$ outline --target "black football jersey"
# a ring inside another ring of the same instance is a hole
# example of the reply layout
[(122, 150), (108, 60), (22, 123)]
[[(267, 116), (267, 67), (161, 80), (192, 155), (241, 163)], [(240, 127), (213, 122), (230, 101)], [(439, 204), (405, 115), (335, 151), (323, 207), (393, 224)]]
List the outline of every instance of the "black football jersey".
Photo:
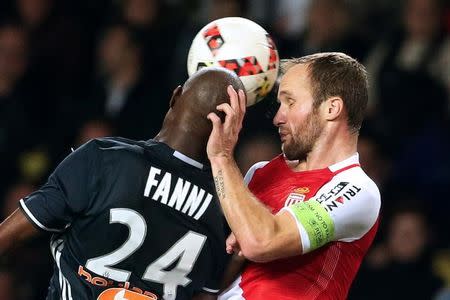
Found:
[[(51, 280), (47, 299), (101, 299), (189, 299), (197, 292), (217, 293), (226, 258), (225, 243), (227, 228), (216, 196), (211, 169), (157, 141), (133, 141), (121, 138), (103, 138), (90, 141), (71, 153), (55, 170), (43, 187), (20, 201), (20, 206), (32, 223), (44, 230), (54, 232), (51, 241), (51, 249), (55, 262), (55, 272)], [(132, 298), (131, 293), (143, 298)]]

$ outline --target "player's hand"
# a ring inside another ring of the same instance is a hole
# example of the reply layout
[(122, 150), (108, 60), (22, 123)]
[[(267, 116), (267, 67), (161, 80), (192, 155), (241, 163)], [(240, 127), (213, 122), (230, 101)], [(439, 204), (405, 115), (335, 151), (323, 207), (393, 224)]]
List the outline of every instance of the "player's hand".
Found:
[(207, 150), (208, 158), (211, 160), (222, 157), (229, 158), (233, 157), (234, 148), (237, 142), (239, 133), (242, 127), (242, 123), (246, 109), (246, 97), (244, 91), (240, 90), (237, 93), (231, 85), (226, 89), (230, 98), (230, 103), (223, 103), (217, 106), (217, 110), (223, 112), (225, 115), (225, 120), (222, 124), (221, 120), (217, 114), (213, 112), (206, 117), (212, 122), (213, 128), (208, 141)]
[(234, 234), (232, 233), (231, 233), (226, 240), (226, 251), (228, 254), (232, 254), (234, 253), (238, 255), (238, 256), (242, 256), (242, 254), (240, 246)]

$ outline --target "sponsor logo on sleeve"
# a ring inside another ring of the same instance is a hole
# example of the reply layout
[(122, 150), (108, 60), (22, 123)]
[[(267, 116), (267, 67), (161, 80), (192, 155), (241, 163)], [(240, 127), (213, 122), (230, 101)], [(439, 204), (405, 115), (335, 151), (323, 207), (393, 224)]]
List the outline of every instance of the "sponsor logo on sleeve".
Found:
[(330, 212), (339, 207), (343, 205), (349, 201), (361, 191), (361, 188), (355, 185), (348, 182), (341, 182), (338, 184), (329, 191), (320, 195), (315, 199), (329, 212)]

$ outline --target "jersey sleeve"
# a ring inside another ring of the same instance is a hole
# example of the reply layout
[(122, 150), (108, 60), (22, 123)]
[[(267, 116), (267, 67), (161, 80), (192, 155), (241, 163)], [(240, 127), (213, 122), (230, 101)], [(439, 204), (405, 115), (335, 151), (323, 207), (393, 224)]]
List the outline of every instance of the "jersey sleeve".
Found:
[(63, 160), (49, 177), (48, 182), (38, 190), (20, 201), (20, 206), (30, 221), (37, 227), (45, 231), (60, 232), (69, 226), (76, 215), (83, 214), (88, 208), (93, 197), (91, 191), (97, 182), (95, 166), (98, 162), (97, 148), (95, 142), (92, 141), (85, 144), (69, 155)]
[(351, 242), (361, 238), (370, 230), (377, 220), (381, 203), (379, 191), (375, 184), (371, 180), (354, 182), (348, 181), (333, 180), (323, 187), (314, 197), (307, 201), (297, 203), (282, 209), (288, 211), (296, 220), (302, 242), (303, 254), (312, 251), (330, 242), (335, 241)]
[(202, 291), (207, 293), (214, 294), (218, 294), (220, 290), (221, 285), (225, 271), (225, 269), (230, 257), (225, 251), (224, 243), (218, 243), (216, 242), (213, 248), (214, 262), (210, 269), (209, 274), (206, 278), (205, 284), (202, 288)]

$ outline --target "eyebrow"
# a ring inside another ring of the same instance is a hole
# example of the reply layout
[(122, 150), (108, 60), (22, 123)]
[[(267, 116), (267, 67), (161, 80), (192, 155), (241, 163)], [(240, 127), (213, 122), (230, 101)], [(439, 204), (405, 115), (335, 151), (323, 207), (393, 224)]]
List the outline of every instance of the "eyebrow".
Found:
[(289, 96), (293, 96), (291, 95), (293, 94), (288, 91), (282, 90), (284, 91), (280, 91), (280, 96), (282, 95)]

